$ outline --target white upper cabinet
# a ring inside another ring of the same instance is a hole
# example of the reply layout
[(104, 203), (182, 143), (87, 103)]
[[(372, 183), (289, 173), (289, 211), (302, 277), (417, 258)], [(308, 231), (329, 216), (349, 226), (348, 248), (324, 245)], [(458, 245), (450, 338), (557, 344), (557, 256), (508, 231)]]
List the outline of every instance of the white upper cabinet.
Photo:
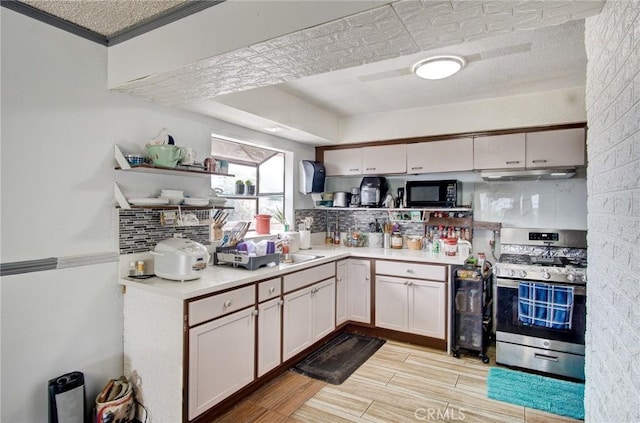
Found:
[(494, 169), (525, 168), (525, 133), (513, 134), (490, 136), (474, 138), (473, 143), (473, 165), (474, 169)]
[(406, 160), (407, 148), (406, 144), (395, 144), (393, 145), (375, 146), (362, 148), (362, 158), (363, 174), (368, 175), (391, 174), (406, 173)]
[(584, 128), (571, 129), (526, 133), (526, 168), (532, 168), (571, 166), (583, 166), (585, 163), (585, 132)]
[(472, 170), (474, 167), (474, 147), (472, 138), (460, 138), (448, 140), (408, 144), (406, 154), (408, 174), (417, 174), (435, 172), (464, 171)]
[(324, 152), (324, 163), (326, 176), (357, 175), (363, 174), (362, 166), (363, 162), (362, 152), (362, 148), (352, 148), (350, 149), (326, 150)]

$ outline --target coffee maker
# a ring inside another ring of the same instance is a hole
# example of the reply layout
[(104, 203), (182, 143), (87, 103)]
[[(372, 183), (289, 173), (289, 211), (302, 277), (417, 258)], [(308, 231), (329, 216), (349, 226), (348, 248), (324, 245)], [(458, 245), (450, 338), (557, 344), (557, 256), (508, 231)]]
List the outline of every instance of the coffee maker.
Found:
[(361, 207), (379, 207), (386, 194), (387, 190), (386, 179), (383, 177), (363, 177), (360, 187), (360, 203)]
[(351, 188), (351, 200), (349, 206), (350, 207), (360, 207), (360, 188), (358, 187), (355, 187)]

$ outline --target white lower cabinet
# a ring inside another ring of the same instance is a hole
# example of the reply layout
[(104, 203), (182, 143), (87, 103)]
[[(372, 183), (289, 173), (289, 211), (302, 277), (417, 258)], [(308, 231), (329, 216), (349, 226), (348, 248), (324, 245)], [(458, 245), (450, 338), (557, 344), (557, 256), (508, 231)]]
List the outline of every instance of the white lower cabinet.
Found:
[(291, 293), (284, 296), (283, 325), (283, 360), (287, 360), (330, 333), (335, 329), (335, 277), (331, 278)]
[(441, 339), (445, 338), (446, 315), (445, 304), (446, 284), (442, 282), (437, 282), (376, 275), (376, 326), (389, 329)]
[(446, 312), (445, 308), (446, 286), (443, 282), (412, 280), (408, 284), (408, 303), (409, 307), (408, 320), (408, 332), (440, 339), (445, 339), (445, 328), (446, 324), (445, 320)]
[(281, 364), (281, 321), (283, 300), (278, 298), (258, 305), (258, 359), (257, 376), (260, 377)]
[(341, 260), (336, 262), (336, 325), (340, 325), (348, 320), (347, 310), (348, 286), (348, 260)]
[(189, 420), (193, 419), (241, 388), (252, 382), (254, 378), (255, 356), (255, 308), (249, 308), (189, 329), (189, 373), (188, 396), (188, 410)]
[(406, 331), (408, 326), (407, 322), (408, 318), (407, 285), (406, 287), (407, 280), (394, 277), (376, 275), (376, 316), (375, 326), (400, 331)]
[(348, 320), (358, 322), (367, 323), (371, 323), (371, 266), (369, 260), (353, 259), (348, 259), (347, 312)]

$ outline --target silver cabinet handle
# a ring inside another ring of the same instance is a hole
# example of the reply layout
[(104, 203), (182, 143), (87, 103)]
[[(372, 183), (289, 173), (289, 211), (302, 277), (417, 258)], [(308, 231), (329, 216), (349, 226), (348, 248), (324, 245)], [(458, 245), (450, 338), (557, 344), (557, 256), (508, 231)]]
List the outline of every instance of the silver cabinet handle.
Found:
[(277, 304), (278, 306), (282, 306), (284, 303), (284, 301), (282, 300), (278, 301)]
[(408, 286), (413, 286), (413, 282), (409, 281), (408, 284)]
[(404, 285), (407, 286), (409, 282), (408, 280), (404, 282)]
[(369, 281), (371, 279), (369, 277), (365, 277), (365, 281)]
[(349, 171), (353, 171), (354, 172), (359, 171), (359, 168), (351, 168), (353, 169), (349, 169)]
[(271, 286), (269, 289), (269, 293), (274, 293), (275, 291), (275, 287)]
[(252, 313), (253, 316), (258, 316), (259, 312), (257, 309), (254, 309)]
[(412, 269), (407, 269), (406, 272), (412, 274), (414, 273), (414, 270)]
[(340, 278), (339, 276), (337, 279), (338, 282), (341, 282), (342, 280), (341, 276)]
[(548, 161), (545, 159), (538, 159), (536, 160), (532, 160), (532, 163), (545, 163)]
[(376, 170), (376, 168), (374, 167), (370, 168), (366, 168), (366, 170)]
[(507, 166), (509, 164), (517, 164), (521, 162), (519, 161), (506, 161)]
[(224, 307), (227, 308), (228, 308), (232, 305), (232, 301), (230, 300), (226, 300), (224, 303)]
[(558, 361), (558, 357), (556, 356), (549, 356), (542, 354), (538, 353), (534, 353), (534, 358), (550, 361), (556, 362)]
[(411, 167), (412, 170), (419, 170), (424, 168), (422, 166), (418, 166), (416, 167)]

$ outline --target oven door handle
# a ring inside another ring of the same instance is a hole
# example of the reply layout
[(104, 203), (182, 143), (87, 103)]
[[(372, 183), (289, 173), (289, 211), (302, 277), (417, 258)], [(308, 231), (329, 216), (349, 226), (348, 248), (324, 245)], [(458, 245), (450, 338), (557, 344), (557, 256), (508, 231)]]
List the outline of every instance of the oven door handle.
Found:
[[(541, 281), (525, 281), (528, 282), (532, 282), (550, 285), (561, 286), (574, 286), (574, 294), (578, 296), (586, 296), (586, 287), (581, 285), (576, 285), (557, 283), (549, 283)], [(497, 278), (497, 287), (509, 288), (518, 289), (520, 281), (522, 280)]]
[(548, 361), (556, 362), (558, 361), (558, 357), (556, 356), (550, 356), (538, 353), (534, 353), (534, 358), (540, 359)]

